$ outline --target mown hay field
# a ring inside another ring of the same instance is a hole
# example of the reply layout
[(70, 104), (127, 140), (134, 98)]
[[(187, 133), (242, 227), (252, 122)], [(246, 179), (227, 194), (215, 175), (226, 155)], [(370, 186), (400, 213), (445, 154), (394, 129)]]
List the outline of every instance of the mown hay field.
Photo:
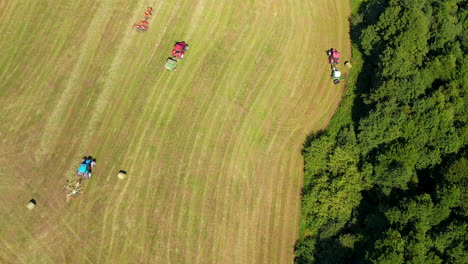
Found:
[[(279, 1), (258, 0), (136, 1), (108, 0), (59, 1), (55, 0), (31, 1), (4, 0), (0, 2), (0, 103), (1, 107), (0, 142), (0, 263), (291, 263), (298, 230), (302, 176), (301, 146), (310, 132), (324, 128), (338, 105), (344, 86), (332, 84), (325, 50), (332, 46), (343, 52), (343, 60), (350, 57), (347, 20), (349, 15), (348, 2), (335, 0)], [(91, 180), (85, 182), (83, 195), (78, 199), (66, 202), (62, 188), (66, 178), (72, 178), (83, 155), (92, 155), (98, 159)], [(175, 72), (166, 72), (163, 66), (175, 41), (186, 40), (191, 47)], [(149, 31), (141, 34), (131, 29), (132, 25), (142, 19), (148, 4), (154, 8)], [(34, 197), (38, 205), (32, 210), (27, 210), (26, 205)], [(120, 169), (128, 172), (125, 180), (116, 178)]]

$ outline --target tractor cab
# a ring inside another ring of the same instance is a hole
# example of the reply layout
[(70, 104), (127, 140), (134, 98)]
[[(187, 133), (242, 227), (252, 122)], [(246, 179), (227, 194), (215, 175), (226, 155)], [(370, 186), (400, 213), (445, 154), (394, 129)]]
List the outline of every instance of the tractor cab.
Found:
[(84, 174), (89, 172), (89, 165), (85, 164), (80, 164), (79, 169), (78, 167), (78, 172), (80, 172)]
[(82, 163), (78, 168), (77, 172), (77, 176), (79, 176), (81, 178), (85, 178), (89, 179), (91, 175), (91, 168), (90, 164)]
[(87, 178), (85, 179), (89, 179), (91, 176), (91, 172), (92, 168), (96, 165), (96, 159), (94, 159), (90, 156), (88, 157), (84, 157), (83, 160), (79, 166), (77, 170), (77, 176)]
[(174, 46), (172, 51), (172, 55), (175, 56), (180, 59), (183, 59), (185, 52), (188, 50), (189, 46), (185, 41), (181, 41), (183, 42), (176, 42)]
[(332, 64), (339, 64), (340, 58), (340, 54), (336, 49), (332, 48), (331, 49), (327, 51), (327, 52), (329, 59), (329, 63)]

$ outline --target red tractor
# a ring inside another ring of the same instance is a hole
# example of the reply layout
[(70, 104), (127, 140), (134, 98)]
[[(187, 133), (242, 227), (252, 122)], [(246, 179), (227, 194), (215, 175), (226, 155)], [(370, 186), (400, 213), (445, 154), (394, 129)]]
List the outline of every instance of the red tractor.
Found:
[(329, 58), (329, 63), (333, 65), (335, 64), (339, 64), (340, 58), (340, 54), (336, 49), (332, 48), (326, 52)]
[(189, 46), (185, 41), (181, 41), (183, 42), (176, 42), (174, 46), (172, 51), (172, 55), (175, 56), (180, 59), (183, 59), (185, 52), (188, 50)]

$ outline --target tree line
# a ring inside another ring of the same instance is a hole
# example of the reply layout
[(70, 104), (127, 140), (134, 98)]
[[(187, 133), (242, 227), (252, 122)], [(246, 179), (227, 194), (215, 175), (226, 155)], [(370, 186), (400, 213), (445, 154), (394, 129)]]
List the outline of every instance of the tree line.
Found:
[(468, 44), (468, 1), (454, 0), (368, 0), (361, 3), (350, 19), (354, 66), (341, 104), (326, 130), (311, 135), (304, 145), (304, 179), (299, 238), (295, 247), (295, 263), (434, 263), (468, 263), (468, 223), (468, 139), (467, 119), (468, 61), (466, 54)]

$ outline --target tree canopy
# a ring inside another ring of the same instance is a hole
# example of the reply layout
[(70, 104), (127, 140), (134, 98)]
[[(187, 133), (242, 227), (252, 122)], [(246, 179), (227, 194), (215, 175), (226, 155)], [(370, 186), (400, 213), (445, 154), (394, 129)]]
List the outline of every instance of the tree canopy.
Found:
[(350, 20), (354, 59), (360, 62), (353, 70), (347, 90), (339, 109), (326, 130), (316, 135), (304, 146), (305, 173), (299, 239), (296, 244), (296, 263), (468, 263), (467, 247), (468, 189), (468, 134), (467, 123), (468, 60), (466, 53), (468, 46), (468, 15), (467, 2), (459, 0), (423, 0), (419, 1), (401, 0), (369, 0), (362, 3)]

